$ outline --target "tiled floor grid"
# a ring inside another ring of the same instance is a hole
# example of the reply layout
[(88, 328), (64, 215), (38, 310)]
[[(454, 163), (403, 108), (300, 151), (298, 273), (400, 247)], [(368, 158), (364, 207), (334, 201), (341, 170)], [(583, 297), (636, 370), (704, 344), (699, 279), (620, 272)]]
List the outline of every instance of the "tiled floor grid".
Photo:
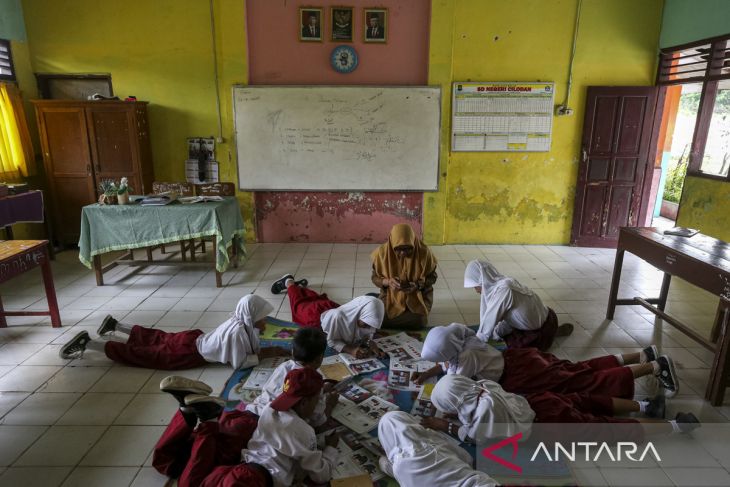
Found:
[[(60, 253), (53, 265), (63, 327), (55, 330), (43, 317), (9, 317), (10, 327), (0, 330), (0, 486), (44, 487), (65, 486), (163, 486), (167, 480), (150, 468), (151, 449), (175, 410), (175, 400), (158, 391), (159, 380), (170, 372), (122, 367), (91, 351), (82, 360), (66, 361), (58, 357), (59, 346), (82, 329), (93, 334), (107, 312), (122, 320), (174, 331), (194, 328), (211, 329), (226, 319), (242, 295), (253, 292), (271, 301), (280, 319), (291, 319), (288, 299), (269, 293), (270, 282), (289, 272), (308, 279), (312, 288), (342, 302), (374, 290), (370, 277), (370, 253), (375, 245), (339, 244), (261, 244), (248, 246), (249, 259), (237, 269), (224, 274), (225, 288), (217, 289), (212, 271), (178, 267), (149, 267), (136, 273), (128, 268), (117, 268), (104, 277), (108, 285), (96, 287), (93, 273), (80, 264), (74, 251)], [(439, 264), (431, 324), (478, 323), (480, 301), (474, 290), (462, 288), (465, 264), (472, 259), (488, 258), (502, 273), (516, 278), (536, 291), (563, 321), (572, 321), (578, 326), (572, 336), (560, 339), (552, 352), (573, 360), (638, 348), (654, 343), (676, 360), (681, 380), (681, 394), (668, 402), (669, 414), (688, 409), (707, 422), (724, 422), (730, 420), (730, 406), (712, 407), (702, 399), (712, 356), (691, 340), (667, 325), (655, 324), (651, 314), (639, 307), (618, 307), (614, 321), (603, 320), (614, 259), (613, 250), (546, 246), (482, 246), (453, 245), (432, 247)], [(676, 279), (671, 286), (668, 310), (708, 335), (718, 301), (712, 296)], [(1, 286), (0, 291), (6, 309), (43, 309), (46, 305), (40, 274), (36, 270)], [(649, 265), (627, 254), (624, 265), (621, 296), (657, 295), (662, 276)], [(212, 365), (180, 373), (207, 382), (218, 392), (232, 372), (228, 367)], [(709, 471), (721, 481), (729, 474)]]

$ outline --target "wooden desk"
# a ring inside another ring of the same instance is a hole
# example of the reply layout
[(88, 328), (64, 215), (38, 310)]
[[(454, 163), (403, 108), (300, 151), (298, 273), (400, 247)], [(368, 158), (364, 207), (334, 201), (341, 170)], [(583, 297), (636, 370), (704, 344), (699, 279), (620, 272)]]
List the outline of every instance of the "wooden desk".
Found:
[(61, 323), (49, 259), (48, 248), (48, 240), (13, 240), (0, 242), (0, 283), (5, 282), (40, 265), (42, 273), (49, 310), (45, 311), (5, 311), (0, 300), (0, 328), (7, 328), (6, 316), (51, 316), (52, 327), (61, 327)]
[[(730, 245), (726, 242), (701, 234), (689, 238), (665, 235), (657, 228), (621, 228), (619, 238), (607, 310), (606, 319), (613, 319), (616, 305), (641, 305), (715, 354), (709, 383), (704, 397), (715, 406), (722, 404), (730, 373), (730, 332), (727, 325), (730, 320)], [(664, 312), (672, 275), (676, 276), (719, 297), (720, 301), (710, 339), (703, 336), (687, 325)], [(655, 298), (635, 297), (621, 300), (617, 297), (625, 250), (628, 251), (664, 272), (664, 276), (659, 297)]]

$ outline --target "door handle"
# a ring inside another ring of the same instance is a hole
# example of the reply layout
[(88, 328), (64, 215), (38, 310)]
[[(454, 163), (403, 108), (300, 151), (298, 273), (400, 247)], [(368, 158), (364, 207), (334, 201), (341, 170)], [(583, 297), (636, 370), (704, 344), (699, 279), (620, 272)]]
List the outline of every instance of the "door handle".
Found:
[(583, 148), (582, 151), (582, 161), (585, 162), (587, 161), (588, 157), (587, 152), (585, 148)]
[(91, 166), (91, 164), (87, 164), (87, 173), (90, 177), (92, 175)]

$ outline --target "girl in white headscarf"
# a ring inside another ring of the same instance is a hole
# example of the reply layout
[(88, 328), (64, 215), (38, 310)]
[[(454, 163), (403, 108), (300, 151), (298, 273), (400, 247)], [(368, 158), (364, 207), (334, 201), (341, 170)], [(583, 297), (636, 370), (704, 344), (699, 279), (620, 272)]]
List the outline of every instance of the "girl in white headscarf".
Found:
[(381, 419), (378, 428), (378, 437), (386, 455), (380, 458), (380, 466), (384, 473), (396, 479), (399, 484), (404, 487), (446, 486), (453, 487), (485, 487), (498, 485), (496, 481), (483, 472), (472, 469), (473, 459), (464, 449), (454, 445), (440, 435), (421, 426), (416, 418), (402, 411), (387, 412)]
[(493, 265), (487, 261), (472, 260), (466, 267), (464, 279), (464, 288), (472, 287), (481, 295), (480, 308), (480, 326), (477, 336), (484, 341), (492, 339), (505, 341), (510, 348), (535, 347), (543, 351), (549, 349), (555, 336), (566, 336), (573, 332), (573, 325), (568, 323), (558, 326), (557, 316), (553, 310), (545, 306), (539, 296), (531, 290), (514, 279), (501, 275)]
[(173, 333), (119, 322), (109, 315), (104, 320), (98, 330), (100, 337), (115, 331), (129, 335), (127, 342), (111, 341), (91, 341), (88, 332), (81, 332), (62, 348), (60, 354), (62, 358), (74, 358), (82, 355), (86, 348), (106, 353), (107, 357), (117, 362), (140, 367), (170, 370), (198, 367), (211, 362), (227, 363), (238, 369), (258, 365), (258, 359), (276, 355), (288, 356), (288, 352), (278, 347), (260, 348), (259, 335), (265, 328), (267, 315), (273, 310), (273, 306), (260, 296), (254, 295), (247, 295), (240, 300), (230, 318), (208, 334), (196, 329)]
[(374, 353), (378, 354), (382, 353), (371, 339), (377, 329), (381, 327), (384, 318), (385, 310), (383, 302), (377, 298), (370, 296), (360, 296), (337, 308), (326, 311), (321, 316), (322, 329), (327, 335), (328, 345), (338, 351), (348, 353), (356, 357), (361, 358)]

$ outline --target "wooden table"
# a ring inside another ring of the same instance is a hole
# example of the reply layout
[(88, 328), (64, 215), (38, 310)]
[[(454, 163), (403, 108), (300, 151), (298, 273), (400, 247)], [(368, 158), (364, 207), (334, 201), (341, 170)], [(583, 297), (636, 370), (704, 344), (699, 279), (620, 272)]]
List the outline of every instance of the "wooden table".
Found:
[[(607, 310), (606, 319), (613, 319), (616, 305), (641, 305), (715, 354), (710, 377), (705, 396), (715, 407), (722, 404), (730, 373), (730, 332), (728, 328), (730, 320), (730, 243), (701, 234), (688, 237), (664, 235), (660, 229), (648, 228), (621, 228), (619, 238)], [(676, 276), (719, 297), (720, 301), (710, 339), (703, 336), (689, 326), (667, 314), (665, 311), (671, 276)], [(626, 299), (617, 298), (624, 254), (627, 250), (665, 273), (658, 298), (635, 297)]]
[(5, 282), (23, 273), (40, 266), (44, 283), (46, 295), (49, 307), (49, 311), (5, 311), (0, 298), (0, 328), (7, 328), (6, 316), (50, 316), (53, 328), (61, 327), (60, 316), (51, 269), (48, 250), (48, 240), (12, 240), (0, 242), (0, 283)]

